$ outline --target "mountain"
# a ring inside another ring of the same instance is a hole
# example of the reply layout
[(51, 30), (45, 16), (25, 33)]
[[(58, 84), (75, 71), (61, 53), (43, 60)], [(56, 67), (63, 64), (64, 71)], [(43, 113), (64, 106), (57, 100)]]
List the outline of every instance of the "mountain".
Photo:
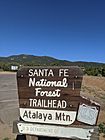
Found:
[(15, 64), (19, 65), (30, 66), (43, 65), (41, 66), (46, 65), (52, 65), (65, 66), (69, 66), (73, 65), (74, 67), (74, 65), (82, 67), (90, 67), (88, 66), (92, 67), (90, 66), (95, 67), (99, 67), (105, 65), (105, 64), (101, 63), (91, 62), (85, 62), (79, 61), (73, 62), (65, 60), (61, 60), (53, 58), (54, 57), (44, 56), (40, 56), (28, 55), (23, 54), (19, 55), (14, 55), (7, 57), (0, 57), (0, 64), (2, 63), (9, 64), (17, 65)]

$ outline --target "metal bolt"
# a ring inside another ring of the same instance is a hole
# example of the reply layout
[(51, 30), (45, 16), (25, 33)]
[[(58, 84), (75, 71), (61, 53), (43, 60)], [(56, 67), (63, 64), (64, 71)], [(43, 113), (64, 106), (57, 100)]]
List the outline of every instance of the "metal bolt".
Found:
[(21, 75), (21, 77), (24, 77), (24, 75)]

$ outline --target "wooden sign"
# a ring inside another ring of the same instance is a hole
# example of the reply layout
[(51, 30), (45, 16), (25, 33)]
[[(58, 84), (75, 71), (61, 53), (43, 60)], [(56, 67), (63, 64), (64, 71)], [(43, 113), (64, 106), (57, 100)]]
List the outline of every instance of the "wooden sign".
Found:
[(81, 96), (80, 93), (82, 82), (83, 77), (83, 73), (81, 69), (78, 67), (71, 67), (64, 66), (66, 67), (29, 67), (20, 69), (17, 73), (18, 96), (19, 98), (20, 121), (15, 123), (17, 126), (18, 133), (25, 134), (54, 137), (65, 138), (74, 138), (90, 140), (94, 137), (95, 140), (98, 140), (98, 131), (96, 131), (96, 126), (100, 109), (100, 105), (95, 102)]
[(32, 135), (46, 136), (60, 138), (65, 138), (69, 139), (67, 138), (86, 140), (92, 140), (93, 138), (93, 136), (95, 133), (94, 140), (98, 140), (98, 127), (94, 126), (95, 127), (89, 126), (83, 126), (85, 127), (77, 126), (69, 127), (59, 126), (51, 125), (37, 124), (27, 123), (21, 122), (17, 122), (18, 132), (19, 133), (27, 134)]
[(19, 100), (20, 112), (20, 116), (24, 121), (28, 122), (32, 122), (45, 123), (54, 124), (69, 125), (74, 123), (75, 121), (78, 109), (78, 105), (80, 101), (80, 91), (82, 82), (83, 74), (83, 73), (79, 67), (36, 67), (32, 68), (26, 68), (22, 69), (17, 73), (18, 89)]

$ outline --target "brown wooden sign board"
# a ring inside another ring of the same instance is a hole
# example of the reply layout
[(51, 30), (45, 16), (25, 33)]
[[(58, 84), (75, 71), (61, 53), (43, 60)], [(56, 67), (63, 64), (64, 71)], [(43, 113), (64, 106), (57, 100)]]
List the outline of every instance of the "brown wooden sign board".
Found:
[[(46, 68), (41, 67), (35, 68), (29, 68), (21, 69), (18, 73), (17, 75), (19, 99), (20, 107), (36, 108), (45, 109), (54, 109), (61, 110), (65, 108), (65, 110), (77, 110), (77, 104), (75, 103), (75, 99), (73, 98), (80, 96), (80, 92), (83, 74), (81, 70), (78, 67), (62, 68), (57, 67), (53, 68), (49, 67), (51, 68), (46, 67)], [(76, 105), (72, 107), (72, 104), (75, 104)], [(35, 100), (28, 100), (30, 99), (37, 99)], [(40, 104), (38, 101), (38, 100), (41, 102)], [(61, 102), (58, 101), (60, 100)], [(36, 100), (36, 105), (35, 103)], [(66, 105), (66, 109), (65, 107)], [(71, 105), (71, 109), (70, 107)]]

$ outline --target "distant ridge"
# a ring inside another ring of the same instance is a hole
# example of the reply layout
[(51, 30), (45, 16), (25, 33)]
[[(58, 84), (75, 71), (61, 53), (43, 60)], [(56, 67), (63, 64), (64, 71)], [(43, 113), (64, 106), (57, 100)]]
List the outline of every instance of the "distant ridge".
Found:
[(9, 64), (15, 64), (13, 65), (17, 64), (17, 65), (32, 66), (40, 65), (42, 66), (47, 65), (51, 66), (50, 65), (67, 66), (72, 66), (70, 65), (74, 66), (87, 67), (91, 66), (89, 67), (100, 67), (104, 65), (105, 65), (104, 63), (92, 62), (76, 61), (75, 62), (64, 60), (60, 60), (52, 57), (46, 56), (37, 56), (31, 55), (21, 54), (19, 55), (14, 55), (6, 57), (0, 57), (0, 64), (4, 63)]

